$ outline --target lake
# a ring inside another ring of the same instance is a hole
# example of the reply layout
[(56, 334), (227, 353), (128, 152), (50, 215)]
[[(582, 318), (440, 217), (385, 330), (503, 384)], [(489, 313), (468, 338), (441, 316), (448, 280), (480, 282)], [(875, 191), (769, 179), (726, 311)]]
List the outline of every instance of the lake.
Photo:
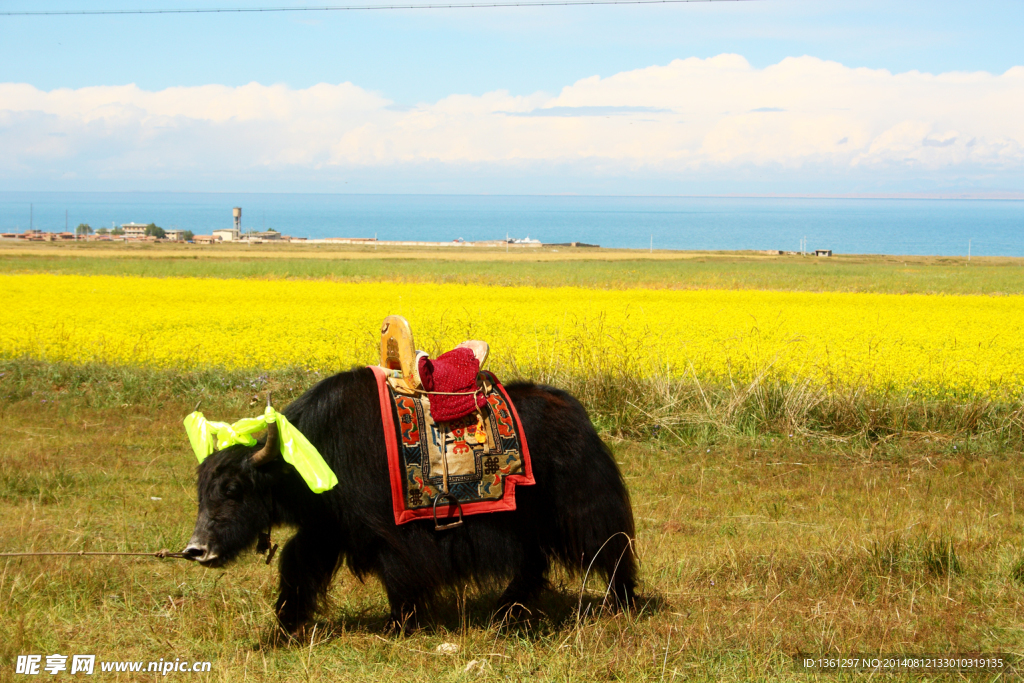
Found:
[(0, 192), (0, 232), (23, 231), (31, 224), (37, 229), (60, 231), (86, 222), (94, 228), (129, 222), (148, 223), (205, 234), (232, 226), (232, 206), (243, 207), (243, 229), (275, 229), (285, 234), (312, 238), (377, 236), (381, 240), (473, 241), (528, 237), (550, 243), (577, 241), (612, 247), (695, 250), (799, 249), (803, 238), (807, 249), (831, 249), (836, 253), (967, 255), (969, 242), (972, 255), (1024, 256), (1024, 201), (1002, 200), (867, 199), (597, 196), (366, 195), (326, 194)]

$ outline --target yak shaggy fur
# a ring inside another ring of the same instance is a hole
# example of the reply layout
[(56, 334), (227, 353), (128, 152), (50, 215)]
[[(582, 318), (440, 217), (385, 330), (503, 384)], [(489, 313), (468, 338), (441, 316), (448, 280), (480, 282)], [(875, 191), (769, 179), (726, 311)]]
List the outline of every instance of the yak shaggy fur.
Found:
[(633, 603), (637, 568), (633, 552), (634, 522), (628, 493), (611, 453), (599, 437), (580, 402), (564, 391), (530, 383), (512, 383), (505, 388), (519, 415), (530, 450), (536, 485), (516, 487), (517, 510), (467, 516), (460, 528), (436, 532), (430, 520), (395, 525), (381, 415), (374, 376), (369, 368), (359, 368), (324, 379), (287, 407), (283, 413), (314, 444), (340, 480), (336, 487), (319, 495), (312, 493), (292, 467), (279, 458), (255, 467), (249, 458), (259, 447), (234, 446), (212, 454), (198, 468), (199, 515), (195, 535), (217, 554), (210, 566), (222, 566), (253, 545), (262, 529), (289, 524), (297, 530), (280, 555), (280, 592), (275, 611), (282, 627), (292, 633), (302, 628), (322, 603), (336, 570), (344, 563), (359, 579), (374, 575), (384, 585), (395, 624), (405, 625), (445, 587), (469, 583), (507, 582), (499, 608), (526, 603), (547, 585), (548, 565), (555, 560), (575, 575), (590, 571), (609, 579), (609, 597), (617, 607)]

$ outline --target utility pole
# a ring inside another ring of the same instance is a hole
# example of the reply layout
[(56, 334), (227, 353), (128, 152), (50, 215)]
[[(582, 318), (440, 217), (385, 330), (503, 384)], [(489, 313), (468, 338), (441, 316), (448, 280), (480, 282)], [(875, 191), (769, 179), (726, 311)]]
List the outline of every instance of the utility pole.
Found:
[(971, 258), (971, 241), (973, 241), (969, 239), (968, 258), (968, 262), (970, 262)]
[(30, 203), (30, 232), (34, 230), (33, 221), (33, 205), (34, 204)]
[[(66, 208), (65, 217), (65, 232), (68, 232), (68, 226), (69, 228), (68, 221), (68, 211)], [(76, 234), (76, 241), (77, 239), (77, 232)]]
[(649, 253), (653, 254), (653, 234), (651, 234), (650, 239), (650, 248)]

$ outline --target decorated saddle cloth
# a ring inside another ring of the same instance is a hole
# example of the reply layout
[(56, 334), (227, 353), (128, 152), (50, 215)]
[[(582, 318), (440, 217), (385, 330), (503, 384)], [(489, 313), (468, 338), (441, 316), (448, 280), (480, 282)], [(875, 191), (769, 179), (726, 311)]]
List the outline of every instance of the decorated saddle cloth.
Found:
[[(445, 423), (436, 423), (431, 416), (428, 394), (409, 395), (394, 390), (384, 369), (371, 366), (376, 376), (386, 443), (394, 512), (396, 525), (419, 519), (434, 519), (434, 500), (446, 492), (459, 501), (463, 515), (515, 510), (515, 486), (534, 484), (528, 448), (518, 416), (504, 389), (492, 373), (482, 373), (490, 387), (483, 406), (464, 417)], [(436, 508), (438, 521), (457, 518), (458, 509), (442, 497)]]

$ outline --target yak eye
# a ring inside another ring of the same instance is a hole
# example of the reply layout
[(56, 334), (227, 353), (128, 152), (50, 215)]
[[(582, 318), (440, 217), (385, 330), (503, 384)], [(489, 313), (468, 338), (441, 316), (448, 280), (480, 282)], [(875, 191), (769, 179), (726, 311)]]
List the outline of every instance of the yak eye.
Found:
[(242, 490), (241, 486), (235, 482), (231, 482), (226, 485), (224, 489), (224, 495), (230, 498), (237, 499), (241, 498)]

